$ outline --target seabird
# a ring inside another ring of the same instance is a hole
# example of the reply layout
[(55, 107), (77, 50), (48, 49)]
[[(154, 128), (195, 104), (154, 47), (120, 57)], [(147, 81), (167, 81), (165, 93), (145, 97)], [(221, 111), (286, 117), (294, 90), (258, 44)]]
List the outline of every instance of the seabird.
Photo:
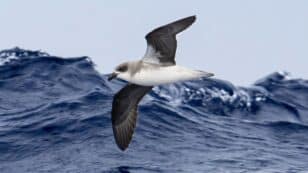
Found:
[(117, 145), (123, 151), (127, 148), (132, 138), (136, 124), (138, 107), (138, 104), (143, 97), (154, 87), (152, 86), (182, 81), (196, 79), (202, 77), (210, 77), (214, 74), (197, 70), (193, 70), (176, 65), (175, 58), (177, 44), (176, 35), (184, 30), (194, 23), (196, 19), (196, 16), (190, 16), (157, 28), (152, 31), (145, 36), (147, 43), (147, 47), (145, 55), (141, 60), (126, 62), (118, 65), (108, 79), (109, 81), (115, 78), (119, 78), (128, 82), (128, 84), (117, 93), (115, 94), (112, 105), (112, 124), (114, 137)]

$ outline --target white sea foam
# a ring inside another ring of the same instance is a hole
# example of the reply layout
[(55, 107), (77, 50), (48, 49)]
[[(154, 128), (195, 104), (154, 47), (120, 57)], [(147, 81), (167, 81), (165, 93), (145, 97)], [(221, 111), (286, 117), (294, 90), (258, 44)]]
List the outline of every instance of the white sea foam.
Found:
[(5, 56), (1, 56), (0, 54), (0, 66), (3, 65), (7, 64), (8, 63), (13, 60), (17, 60), (19, 58), (14, 54), (11, 55), (6, 57)]
[(285, 80), (289, 80), (296, 79), (291, 75), (292, 74), (286, 71), (280, 70), (282, 71), (277, 71), (278, 74), (284, 77), (282, 78)]

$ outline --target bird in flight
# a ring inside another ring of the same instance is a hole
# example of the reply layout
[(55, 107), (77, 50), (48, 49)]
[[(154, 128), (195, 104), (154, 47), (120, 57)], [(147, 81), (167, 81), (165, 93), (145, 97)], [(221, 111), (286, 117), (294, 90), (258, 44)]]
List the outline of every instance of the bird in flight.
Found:
[(184, 30), (194, 23), (196, 19), (196, 16), (190, 16), (156, 28), (145, 36), (147, 43), (146, 53), (141, 60), (125, 62), (117, 66), (112, 74), (108, 78), (109, 81), (115, 78), (119, 78), (128, 82), (128, 84), (117, 93), (115, 94), (112, 105), (112, 125), (114, 137), (117, 145), (123, 151), (127, 148), (132, 138), (136, 124), (138, 112), (138, 104), (143, 97), (154, 87), (152, 86), (182, 81), (196, 79), (202, 77), (210, 77), (214, 74), (198, 70), (193, 70), (180, 66), (176, 65), (175, 58), (177, 44), (176, 35)]

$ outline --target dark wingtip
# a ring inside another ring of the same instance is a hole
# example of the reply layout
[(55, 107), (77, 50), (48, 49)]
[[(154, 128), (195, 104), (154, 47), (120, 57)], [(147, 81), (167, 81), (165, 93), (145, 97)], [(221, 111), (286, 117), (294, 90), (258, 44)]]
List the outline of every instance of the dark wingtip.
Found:
[(191, 22), (195, 22), (196, 18), (197, 19), (196, 15), (193, 15), (188, 17), (189, 18), (193, 21)]
[(120, 141), (116, 140), (116, 143), (118, 147), (121, 151), (125, 151), (128, 147), (130, 145), (123, 143), (122, 142), (124, 141)]
[(117, 143), (118, 148), (122, 151), (125, 151), (128, 147), (129, 146), (124, 146), (120, 145)]
[(132, 134), (131, 136), (124, 136), (122, 135), (126, 135), (128, 134), (123, 134), (123, 132), (120, 132), (118, 128), (118, 131), (114, 124), (113, 123), (113, 132), (115, 141), (118, 147), (121, 151), (125, 151), (128, 147), (132, 138)]
[(175, 35), (176, 34), (183, 31), (184, 30), (193, 24), (196, 20), (196, 15), (194, 15), (184, 18), (178, 20), (174, 22), (169, 24), (169, 25), (173, 25), (178, 26), (177, 29), (174, 30)]
[(187, 17), (183, 19), (179, 19), (181, 20), (185, 20), (192, 24), (193, 23), (195, 22), (197, 18), (196, 15), (192, 15), (192, 16)]

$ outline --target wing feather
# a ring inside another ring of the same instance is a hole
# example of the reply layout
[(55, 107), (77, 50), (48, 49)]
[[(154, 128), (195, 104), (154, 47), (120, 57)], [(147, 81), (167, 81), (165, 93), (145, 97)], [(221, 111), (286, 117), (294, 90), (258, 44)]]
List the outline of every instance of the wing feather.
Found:
[(151, 63), (154, 63), (166, 66), (174, 65), (176, 64), (175, 60), (175, 56), (177, 45), (176, 34), (180, 33), (181, 32), (190, 26), (196, 20), (196, 16), (191, 16), (176, 21), (160, 27), (155, 29), (146, 35), (147, 45), (147, 49), (143, 59), (143, 61)]
[(114, 97), (113, 103), (112, 106), (112, 124), (114, 136), (116, 142), (118, 147), (122, 150), (125, 150), (128, 146), (131, 140), (136, 126), (136, 122), (138, 114), (137, 110), (138, 108), (138, 104), (145, 94), (149, 92), (152, 88), (152, 86), (142, 86), (134, 84), (128, 84), (118, 92)]

